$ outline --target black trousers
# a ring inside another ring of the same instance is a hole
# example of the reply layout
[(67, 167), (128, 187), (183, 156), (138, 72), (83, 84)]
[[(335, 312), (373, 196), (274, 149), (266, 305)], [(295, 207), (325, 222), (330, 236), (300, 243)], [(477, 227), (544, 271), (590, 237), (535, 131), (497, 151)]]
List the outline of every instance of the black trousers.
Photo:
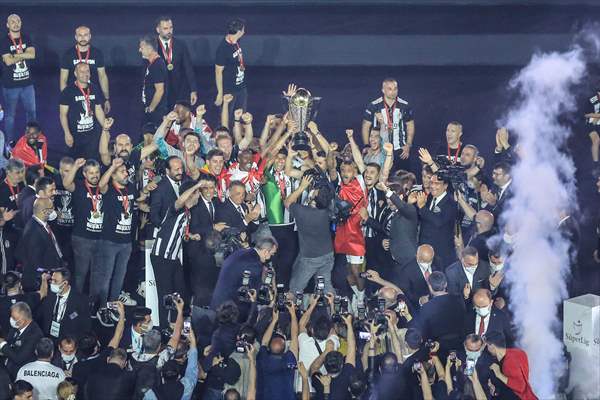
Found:
[(223, 94), (233, 94), (233, 101), (229, 103), (228, 107), (229, 121), (231, 127), (234, 123), (234, 111), (241, 108), (245, 112), (247, 109), (247, 102), (248, 96), (246, 87), (238, 91), (224, 90)]
[(186, 286), (184, 293), (187, 300), (187, 304), (192, 304), (189, 300), (193, 295), (193, 305), (198, 306), (206, 306), (210, 304), (212, 294), (218, 278), (219, 270), (216, 266), (214, 255), (207, 251), (203, 242), (191, 242), (184, 244), (184, 270)]
[(270, 226), (271, 232), (277, 241), (278, 245), (277, 252), (273, 258), (273, 263), (276, 273), (276, 283), (285, 285), (285, 290), (287, 291), (289, 287), (289, 283), (291, 276), (291, 270), (298, 253), (298, 239), (297, 232), (294, 231), (294, 224), (290, 224), (288, 225)]
[(164, 328), (168, 326), (168, 321), (167, 316), (168, 312), (164, 305), (163, 299), (165, 295), (170, 294), (175, 292), (179, 293), (183, 292), (184, 282), (183, 268), (179, 260), (167, 260), (161, 257), (151, 255), (151, 261), (154, 273), (155, 281), (157, 292), (159, 308), (159, 313), (160, 327)]

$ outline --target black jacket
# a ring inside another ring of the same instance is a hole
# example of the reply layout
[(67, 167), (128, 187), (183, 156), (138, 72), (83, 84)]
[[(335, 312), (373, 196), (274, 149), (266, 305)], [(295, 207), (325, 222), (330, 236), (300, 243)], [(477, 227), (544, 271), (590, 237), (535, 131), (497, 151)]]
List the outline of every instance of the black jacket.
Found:
[[(434, 297), (422, 306), (419, 314), (411, 322), (411, 327), (416, 327), (420, 329), (424, 340), (432, 339), (440, 342), (441, 347), (447, 344), (452, 344), (454, 349), (458, 348), (458, 344), (462, 343), (464, 325), (465, 311), (465, 305), (462, 296), (447, 294)], [(445, 350), (452, 350), (446, 346)]]
[(36, 360), (35, 351), (36, 346), (39, 340), (44, 336), (39, 326), (33, 320), (20, 335), (18, 330), (11, 327), (5, 344), (0, 351), (1, 356), (6, 357), (7, 361), (6, 368), (10, 375), (14, 378), (21, 367), (26, 364)]
[[(419, 308), (419, 298), (430, 294), (428, 286), (415, 257), (405, 265), (402, 271), (401, 287), (409, 300), (415, 307)], [(440, 270), (435, 264), (432, 264), (431, 269), (432, 272)]]
[(456, 260), (456, 256), (454, 244), (454, 237), (457, 215), (457, 205), (451, 197), (452, 193), (447, 192), (444, 198), (437, 203), (433, 210), (429, 210), (433, 198), (430, 196), (425, 206), (418, 211), (421, 222), (419, 244), (430, 244), (435, 250), (435, 254), (440, 260), (442, 267), (446, 267)]
[(31, 218), (26, 225), (21, 239), (18, 246), (17, 254), (23, 265), (23, 271), (22, 284), (25, 291), (32, 291), (37, 289), (35, 284), (36, 276), (36, 269), (41, 267), (48, 269), (62, 267), (62, 260), (55, 247), (48, 232), (35, 218)]
[[(61, 338), (67, 335), (78, 338), (83, 334), (91, 330), (91, 320), (89, 308), (89, 299), (85, 296), (77, 292), (71, 287), (66, 304), (66, 309), (60, 323), (60, 330), (59, 334)], [(50, 338), (50, 332), (54, 309), (58, 296), (54, 293), (49, 293), (42, 302), (38, 311), (39, 319), (43, 333)]]
[[(464, 287), (468, 282), (468, 278), (460, 261), (458, 261), (447, 267), (445, 272), (448, 284), (447, 289), (448, 293), (454, 294), (462, 296)], [(471, 295), (479, 288), (489, 288), (490, 267), (488, 263), (479, 259), (478, 266), (474, 273), (473, 282), (471, 286)]]
[(135, 386), (135, 377), (133, 373), (123, 370), (115, 364), (106, 364), (98, 371), (94, 373), (92, 379), (88, 379), (85, 389), (86, 400), (111, 400), (132, 399)]
[[(171, 42), (172, 48), (172, 57), (171, 62), (173, 65), (173, 70), (167, 70), (168, 82), (168, 106), (170, 110), (176, 101), (181, 100), (189, 101), (191, 91), (197, 91), (197, 86), (196, 79), (189, 51), (185, 42), (177, 38), (173, 37)], [(159, 54), (165, 61), (168, 67), (167, 55), (164, 52), (159, 38), (157, 38), (157, 46)]]
[[(512, 348), (513, 340), (513, 333), (509, 319), (505, 312), (493, 306), (492, 307), (489, 317), (490, 319), (487, 329), (484, 333), (496, 331), (504, 334), (507, 341), (507, 346)], [(472, 309), (467, 311), (464, 321), (465, 325), (465, 336), (472, 333), (478, 334), (478, 327), (476, 327), (476, 315), (477, 317), (476, 310)]]
[[(252, 222), (246, 225), (242, 216), (238, 211), (232, 202), (228, 198), (222, 203), (220, 203), (216, 209), (215, 214), (215, 222), (225, 222), (229, 227), (233, 227), (238, 228), (249, 233), (251, 233), (257, 230), (258, 226), (256, 223)], [(246, 204), (242, 204), (241, 206), (247, 214), (248, 210)]]
[(151, 192), (150, 221), (154, 227), (160, 227), (163, 220), (166, 215), (168, 210), (174, 203), (178, 197), (168, 177), (166, 177), (160, 181), (157, 188)]
[(394, 260), (400, 265), (404, 265), (412, 259), (416, 253), (417, 247), (418, 216), (416, 207), (403, 201), (395, 194), (389, 198), (397, 208), (397, 211), (392, 219), (390, 229), (390, 251)]

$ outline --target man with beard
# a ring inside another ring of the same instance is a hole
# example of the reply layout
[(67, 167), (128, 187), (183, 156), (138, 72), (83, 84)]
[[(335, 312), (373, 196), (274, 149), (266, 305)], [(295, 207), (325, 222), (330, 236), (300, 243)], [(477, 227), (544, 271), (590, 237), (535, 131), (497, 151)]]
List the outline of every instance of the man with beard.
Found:
[(4, 258), (1, 271), (4, 275), (7, 270), (13, 269), (14, 265), (14, 253), (20, 234), (12, 220), (16, 214), (17, 210), (17, 198), (24, 187), (24, 180), (25, 166), (21, 160), (12, 158), (8, 160), (6, 168), (6, 178), (0, 184), (0, 210), (2, 210), (2, 216), (0, 224), (0, 246), (3, 250), (4, 254)]
[(78, 64), (83, 63), (88, 64), (90, 68), (90, 80), (94, 85), (94, 87), (100, 87), (104, 98), (103, 109), (107, 115), (111, 110), (109, 98), (109, 82), (105, 67), (104, 53), (101, 50), (91, 45), (91, 31), (89, 27), (85, 26), (79, 26), (75, 31), (75, 39), (76, 43), (74, 47), (70, 47), (63, 55), (61, 60), (60, 81), (59, 83), (61, 92), (68, 86), (68, 82), (74, 77), (74, 70)]
[(233, 163), (229, 169), (231, 180), (238, 180), (246, 185), (246, 191), (253, 196), (256, 196), (260, 187), (266, 164), (266, 159), (262, 158), (261, 154), (254, 154), (250, 149), (246, 149), (239, 152), (237, 162)]
[[(330, 176), (337, 186), (339, 199), (345, 201), (349, 204), (349, 216), (345, 221), (337, 224), (335, 235), (334, 248), (336, 253), (345, 255), (349, 271), (347, 279), (358, 303), (364, 303), (365, 280), (359, 276), (363, 267), (365, 251), (365, 239), (362, 230), (361, 224), (364, 220), (361, 210), (367, 206), (366, 195), (366, 189), (364, 178), (358, 172), (358, 168), (354, 161), (346, 160), (341, 163), (339, 178), (337, 172), (332, 171), (336, 176)], [(347, 128), (346, 133), (351, 145), (353, 141), (353, 130)]]
[(153, 191), (151, 196), (150, 219), (154, 227), (160, 228), (161, 224), (169, 209), (179, 196), (180, 187), (183, 180), (183, 164), (181, 159), (175, 156), (171, 156), (166, 161), (166, 170), (165, 179), (162, 179), (157, 188)]
[[(107, 167), (111, 165), (113, 157), (121, 158), (125, 163), (130, 182), (135, 182), (137, 174), (141, 165), (141, 161), (157, 150), (158, 146), (154, 143), (148, 144), (140, 148), (133, 148), (133, 144), (131, 139), (127, 134), (123, 133), (116, 136), (112, 155), (109, 149), (110, 136), (109, 127), (103, 130), (100, 140), (99, 148), (102, 164)], [(111, 117), (106, 120), (110, 121)]]
[[(23, 200), (20, 205), (20, 216), (24, 224), (27, 224), (33, 213), (33, 205), (35, 200), (40, 198), (47, 199), (54, 201), (54, 197), (56, 193), (56, 185), (52, 177), (42, 176), (34, 182), (34, 190), (35, 192), (34, 196), (27, 197), (23, 197)], [(55, 211), (48, 220), (53, 221), (57, 216)]]
[(99, 258), (97, 268), (91, 270), (90, 289), (90, 294), (97, 308), (109, 301), (117, 301), (122, 288), (132, 247), (133, 232), (135, 232), (137, 221), (135, 210), (135, 201), (142, 201), (148, 196), (143, 193), (138, 199), (138, 192), (136, 188), (129, 180), (127, 168), (122, 159), (116, 158), (109, 169), (103, 175), (99, 183), (100, 189), (103, 195), (103, 205), (104, 215), (101, 239), (99, 246)]
[(19, 16), (15, 14), (10, 14), (7, 19), (8, 34), (0, 41), (0, 53), (3, 64), (2, 82), (5, 111), (5, 135), (6, 143), (10, 143), (15, 138), (14, 125), (18, 100), (22, 101), (27, 121), (36, 121), (36, 110), (35, 91), (33, 83), (30, 64), (36, 57), (36, 50), (29, 36), (21, 31), (22, 22)]
[(230, 177), (227, 170), (224, 166), (224, 156), (222, 151), (218, 149), (212, 149), (207, 153), (206, 160), (206, 165), (201, 169), (201, 173), (209, 174), (215, 177), (217, 181), (216, 185), (217, 191), (217, 199), (222, 202), (225, 201), (225, 196), (229, 185)]
[[(461, 138), (463, 133), (462, 124), (454, 120), (447, 125), (446, 134), (446, 146), (440, 145), (434, 154), (446, 157), (449, 163), (455, 165), (461, 163), (461, 155), (462, 145)], [(419, 157), (422, 162), (430, 167), (435, 173), (440, 167), (433, 159), (429, 151), (424, 148), (419, 148)]]
[(203, 148), (207, 151), (215, 146), (214, 141), (213, 133), (207, 122), (203, 119), (206, 109), (204, 104), (200, 104), (196, 109), (196, 114), (194, 115), (191, 110), (191, 104), (186, 101), (180, 100), (175, 103), (173, 110), (178, 116), (172, 124), (165, 137), (165, 141), (170, 145), (177, 148), (181, 148), (183, 140), (183, 132), (191, 130), (200, 135)]
[(167, 113), (167, 98), (168, 94), (167, 77), (167, 67), (164, 60), (160, 56), (157, 51), (157, 44), (155, 39), (150, 36), (145, 36), (139, 40), (139, 51), (143, 59), (147, 61), (145, 64), (144, 71), (141, 98), (144, 111), (142, 125), (151, 122), (157, 125), (162, 121), (162, 117)]
[(167, 105), (168, 109), (172, 109), (176, 101), (183, 99), (189, 99), (189, 103), (194, 106), (197, 101), (197, 90), (196, 80), (190, 55), (187, 46), (183, 41), (173, 37), (173, 24), (170, 16), (161, 16), (156, 21), (156, 31), (158, 35), (157, 41), (159, 48), (159, 53), (166, 63), (168, 88)]
[(100, 126), (104, 128), (105, 122), (105, 116), (103, 108), (103, 98), (90, 83), (90, 68), (88, 64), (81, 62), (75, 66), (75, 83), (66, 87), (61, 93), (60, 108), (60, 119), (66, 145), (72, 149), (72, 153), (77, 157), (94, 158), (98, 157), (98, 147)]
[[(94, 159), (87, 160), (80, 158), (75, 161), (72, 168), (63, 178), (63, 185), (66, 190), (72, 193), (74, 224), (71, 239), (74, 257), (74, 283), (77, 291), (83, 294), (88, 274), (97, 268), (100, 237), (102, 230), (104, 214), (102, 196), (99, 185), (100, 175), (100, 164)], [(83, 180), (76, 178), (78, 170), (83, 167)]]
[(200, 171), (204, 164), (204, 160), (199, 156), (200, 146), (200, 140), (197, 133), (188, 128), (182, 129), (179, 133), (182, 138), (181, 146), (169, 144), (163, 139), (169, 128), (178, 117), (177, 113), (173, 111), (166, 116), (154, 135), (153, 141), (163, 154), (166, 153), (166, 157), (178, 157), (183, 161), (183, 165), (185, 169), (185, 173), (193, 179), (199, 179)]
[(14, 147), (12, 153), (12, 157), (23, 161), (26, 167), (33, 165), (38, 165), (45, 166), (47, 158), (47, 141), (46, 137), (42, 132), (41, 127), (37, 122), (31, 121), (26, 124), (25, 133), (17, 142)]

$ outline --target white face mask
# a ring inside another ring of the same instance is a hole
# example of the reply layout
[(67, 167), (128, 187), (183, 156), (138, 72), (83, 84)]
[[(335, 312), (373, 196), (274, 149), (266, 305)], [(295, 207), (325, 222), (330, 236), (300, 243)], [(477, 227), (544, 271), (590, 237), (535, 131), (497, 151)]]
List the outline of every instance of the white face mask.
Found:
[(11, 317), (10, 318), (10, 323), (11, 327), (13, 327), (15, 329), (19, 329), (18, 325), (18, 321)]
[(488, 316), (489, 315), (491, 310), (491, 306), (487, 306), (489, 307), (476, 307), (476, 311), (479, 316), (484, 317)]
[(48, 217), (48, 221), (54, 221), (57, 217), (57, 213), (54, 209), (49, 215)]
[(513, 244), (514, 239), (514, 235), (511, 235), (507, 233), (504, 233), (503, 236), (503, 241), (508, 244), (510, 245)]
[(75, 354), (65, 355), (67, 354), (61, 354), (62, 359), (67, 363), (68, 363), (72, 362), (75, 358)]
[(504, 267), (504, 263), (495, 264), (491, 263), (490, 262), (491, 271), (493, 272), (497, 272), (503, 269)]
[(421, 262), (417, 261), (417, 263), (423, 271), (424, 270), (429, 270), (432, 264), (431, 262)]
[(476, 270), (478, 266), (478, 265), (471, 266), (469, 265), (463, 265), (466, 270), (471, 271), (471, 272)]
[(470, 351), (466, 349), (465, 348), (466, 357), (467, 359), (476, 361), (480, 356), (482, 352), (481, 348), (479, 351)]
[(61, 291), (63, 283), (59, 284), (53, 283), (50, 284), (50, 289), (52, 293), (59, 293)]

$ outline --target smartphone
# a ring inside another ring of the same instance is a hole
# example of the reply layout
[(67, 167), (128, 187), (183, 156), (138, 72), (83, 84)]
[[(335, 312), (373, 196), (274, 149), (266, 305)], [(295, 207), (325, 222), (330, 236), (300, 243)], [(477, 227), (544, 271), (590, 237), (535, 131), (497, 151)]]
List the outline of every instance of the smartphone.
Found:
[(114, 310), (118, 310), (118, 306), (116, 302), (108, 302), (107, 305), (107, 309)]
[(189, 335), (189, 334), (191, 331), (191, 320), (190, 318), (186, 318), (184, 321), (183, 325), (182, 334), (185, 335)]
[(359, 331), (359, 339), (364, 340), (370, 340), (371, 336), (370, 332), (365, 332)]
[(475, 360), (467, 359), (466, 361), (466, 365), (464, 371), (464, 375), (469, 376), (470, 376), (473, 374), (475, 367)]

